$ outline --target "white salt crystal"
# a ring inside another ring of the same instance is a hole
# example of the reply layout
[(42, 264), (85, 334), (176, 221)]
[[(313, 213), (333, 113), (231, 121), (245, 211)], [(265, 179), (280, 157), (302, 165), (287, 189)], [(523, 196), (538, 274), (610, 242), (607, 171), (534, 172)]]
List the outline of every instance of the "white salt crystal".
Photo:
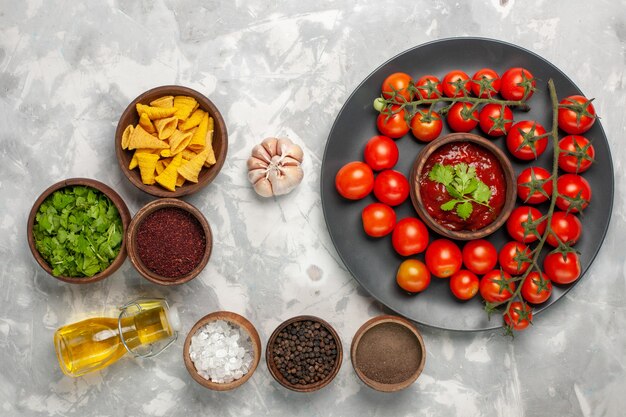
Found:
[(224, 320), (216, 320), (202, 327), (192, 336), (190, 348), (190, 357), (199, 375), (208, 380), (218, 383), (227, 383), (239, 379), (249, 372), (252, 365), (253, 357), (252, 341), (245, 330)]

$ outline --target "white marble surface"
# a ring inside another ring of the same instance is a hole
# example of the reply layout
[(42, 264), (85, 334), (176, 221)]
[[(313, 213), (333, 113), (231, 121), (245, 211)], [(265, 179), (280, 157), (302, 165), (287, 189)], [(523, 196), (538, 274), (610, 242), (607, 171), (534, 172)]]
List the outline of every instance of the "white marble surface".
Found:
[[(625, 90), (626, 1), (523, 1), (519, 0), (379, 2), (325, 1), (312, 2), (163, 0), (151, 1), (0, 1), (0, 415), (93, 416), (289, 415), (298, 416), (422, 415), (503, 416), (622, 416), (626, 407), (626, 290), (624, 248), (626, 229), (624, 161), (626, 157)], [(613, 218), (606, 241), (588, 276), (561, 301), (538, 318), (532, 328), (512, 341), (496, 332), (465, 334), (421, 328), (429, 352), (424, 373), (410, 389), (387, 396), (366, 388), (352, 371), (347, 352), (353, 333), (366, 320), (383, 309), (360, 289), (337, 258), (324, 224), (319, 196), (319, 171), (325, 142), (331, 125), (344, 100), (365, 76), (386, 59), (415, 45), (438, 38), (467, 35), (493, 37), (521, 45), (545, 57), (567, 73), (595, 102), (611, 145), (616, 173), (616, 193)], [(65, 285), (48, 276), (35, 264), (26, 244), (26, 218), (32, 203), (45, 187), (63, 178), (85, 176), (105, 182), (119, 191), (133, 213), (151, 199), (134, 188), (122, 175), (115, 160), (113, 137), (118, 117), (130, 100), (150, 87), (172, 83), (192, 86), (210, 97), (223, 112), (231, 136), (228, 159), (215, 183), (187, 200), (201, 209), (212, 224), (216, 245), (209, 265), (197, 280), (178, 288), (164, 289), (141, 279), (128, 262), (107, 281), (86, 286)], [(296, 314), (317, 314), (334, 324), (343, 338), (345, 358), (340, 374), (328, 388), (308, 396), (288, 392), (273, 381), (263, 361), (249, 383), (234, 392), (211, 393), (192, 381), (182, 363), (182, 339), (154, 361), (125, 359), (104, 371), (79, 379), (64, 377), (57, 365), (51, 338), (56, 327), (91, 314), (101, 314), (137, 295), (159, 295), (180, 303), (185, 334), (197, 319), (213, 310), (228, 309), (244, 314), (257, 326), (264, 342), (279, 322)], [(269, 135), (287, 135), (305, 148), (305, 181), (293, 194), (273, 201), (257, 198), (246, 181), (245, 161), (253, 144)]]

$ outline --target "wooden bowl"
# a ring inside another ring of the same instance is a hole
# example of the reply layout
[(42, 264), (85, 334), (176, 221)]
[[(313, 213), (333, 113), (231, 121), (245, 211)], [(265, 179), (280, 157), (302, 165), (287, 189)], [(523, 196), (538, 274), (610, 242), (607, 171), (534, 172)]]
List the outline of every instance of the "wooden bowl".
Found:
[[(132, 264), (141, 275), (148, 280), (154, 283), (165, 286), (178, 285), (189, 281), (196, 277), (204, 268), (208, 262), (212, 249), (212, 233), (209, 225), (203, 214), (196, 208), (192, 205), (181, 200), (173, 198), (166, 198), (153, 201), (147, 204), (138, 211), (130, 223), (127, 234), (127, 248), (129, 258)], [(199, 264), (189, 273), (180, 277), (170, 278), (159, 275), (147, 268), (137, 253), (136, 234), (142, 222), (147, 216), (156, 211), (165, 208), (176, 208), (181, 209), (189, 213), (198, 220), (204, 232), (206, 244), (204, 254)]]
[[(489, 140), (477, 135), (469, 133), (453, 133), (441, 137), (431, 142), (423, 148), (417, 157), (412, 167), (409, 180), (411, 200), (417, 213), (427, 226), (437, 233), (445, 237), (458, 240), (467, 240), (480, 239), (493, 233), (501, 227), (506, 221), (514, 208), (516, 199), (516, 179), (514, 170), (510, 161), (504, 153)], [(442, 146), (454, 142), (470, 142), (481, 146), (492, 153), (500, 163), (505, 178), (506, 186), (505, 203), (500, 213), (495, 220), (484, 228), (474, 231), (453, 231), (438, 223), (427, 211), (424, 207), (420, 191), (419, 180), (422, 170), (430, 156)]]
[[(57, 182), (45, 190), (34, 203), (28, 218), (27, 232), (28, 244), (33, 255), (40, 266), (49, 274), (62, 281), (70, 283), (83, 284), (95, 282), (99, 281), (109, 276), (117, 270), (123, 263), (127, 255), (126, 250), (127, 241), (126, 236), (130, 221), (130, 214), (126, 205), (120, 196), (112, 189), (108, 186), (96, 180), (84, 178), (72, 178)], [(54, 192), (68, 186), (86, 186), (98, 190), (108, 197), (116, 207), (121, 217), (123, 229), (123, 236), (120, 250), (117, 256), (107, 269), (91, 277), (78, 277), (56, 276), (52, 275), (52, 269), (38, 251), (35, 245), (33, 231), (36, 214), (44, 200)]]
[[(419, 331), (407, 320), (398, 316), (386, 315), (382, 315), (373, 318), (362, 325), (356, 332), (351, 345), (351, 361), (354, 369), (358, 377), (368, 386), (376, 390), (384, 392), (393, 392), (401, 390), (411, 385), (420, 375), (425, 365), (426, 351), (422, 337)], [(400, 325), (406, 328), (415, 335), (416, 341), (418, 342), (420, 359), (418, 367), (411, 375), (408, 379), (398, 383), (382, 383), (374, 380), (366, 376), (357, 365), (356, 354), (359, 344), (363, 336), (370, 330), (375, 327), (385, 323), (392, 323)]]
[[(261, 344), (259, 335), (256, 329), (249, 320), (240, 315), (233, 312), (225, 311), (219, 311), (209, 314), (200, 319), (193, 327), (188, 334), (185, 340), (183, 351), (183, 357), (186, 368), (193, 379), (201, 385), (207, 388), (218, 391), (224, 391), (231, 390), (240, 386), (246, 382), (250, 378), (257, 368), (261, 355)], [(228, 383), (216, 383), (206, 379), (199, 375), (191, 359), (189, 352), (192, 336), (197, 332), (199, 328), (215, 320), (225, 320), (244, 329), (251, 338), (253, 349), (253, 361), (250, 370), (241, 378)]]
[[(336, 331), (329, 323), (318, 317), (306, 315), (302, 315), (294, 317), (283, 322), (273, 332), (268, 341), (266, 348), (266, 363), (272, 377), (283, 386), (293, 391), (306, 393), (316, 391), (326, 386), (333, 380), (340, 370), (343, 358), (343, 350), (340, 338)], [(335, 340), (337, 348), (337, 357), (335, 365), (333, 369), (326, 379), (310, 385), (296, 385), (292, 384), (286, 379), (282, 375), (275, 365), (273, 358), (273, 351), (272, 347), (280, 332), (286, 327), (292, 323), (300, 321), (307, 321), (307, 320), (320, 323), (324, 327), (325, 327)]]
[[(157, 197), (180, 197), (194, 193), (212, 182), (221, 169), (226, 158), (228, 143), (227, 129), (221, 114), (217, 108), (207, 97), (192, 89), (183, 86), (169, 85), (154, 88), (145, 92), (133, 100), (122, 114), (118, 123), (115, 135), (115, 147), (118, 163), (126, 177), (140, 190)], [(199, 175), (198, 183), (185, 182), (184, 186), (176, 187), (176, 191), (169, 191), (157, 184), (147, 185), (142, 183), (139, 169), (129, 170), (128, 167), (135, 151), (123, 150), (121, 146), (121, 140), (123, 132), (129, 124), (137, 125), (139, 118), (135, 107), (137, 103), (148, 104), (161, 96), (174, 96), (183, 95), (195, 98), (203, 110), (207, 111), (214, 120), (214, 131), (213, 144), (216, 160), (216, 164), (208, 168), (203, 167)]]

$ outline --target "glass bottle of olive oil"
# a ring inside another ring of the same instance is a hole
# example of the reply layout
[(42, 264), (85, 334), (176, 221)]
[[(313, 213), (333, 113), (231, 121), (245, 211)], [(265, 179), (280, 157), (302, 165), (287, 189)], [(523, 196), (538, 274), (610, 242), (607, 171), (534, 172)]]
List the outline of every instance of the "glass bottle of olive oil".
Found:
[[(175, 307), (169, 307), (166, 301), (162, 299), (140, 299), (127, 304), (121, 308), (121, 312), (118, 318), (98, 317), (92, 318), (61, 327), (54, 334), (54, 344), (61, 369), (68, 376), (77, 377), (93, 371), (102, 369), (117, 361), (128, 352), (136, 356), (146, 357), (155, 356), (176, 340), (177, 334), (180, 329), (180, 320)], [(159, 344), (163, 345), (161, 349), (155, 352), (153, 348)]]

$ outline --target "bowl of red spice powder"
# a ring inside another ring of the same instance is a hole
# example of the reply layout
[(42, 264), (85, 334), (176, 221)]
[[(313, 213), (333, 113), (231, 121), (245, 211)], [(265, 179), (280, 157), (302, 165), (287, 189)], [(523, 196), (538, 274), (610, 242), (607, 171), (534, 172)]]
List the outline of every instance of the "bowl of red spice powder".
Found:
[(151, 282), (162, 285), (177, 285), (190, 281), (200, 273), (208, 262), (212, 247), (212, 235), (210, 227), (206, 219), (200, 211), (189, 203), (173, 198), (166, 198), (153, 201), (139, 210), (132, 220), (128, 229), (127, 244), (128, 255), (133, 265), (142, 276)]

